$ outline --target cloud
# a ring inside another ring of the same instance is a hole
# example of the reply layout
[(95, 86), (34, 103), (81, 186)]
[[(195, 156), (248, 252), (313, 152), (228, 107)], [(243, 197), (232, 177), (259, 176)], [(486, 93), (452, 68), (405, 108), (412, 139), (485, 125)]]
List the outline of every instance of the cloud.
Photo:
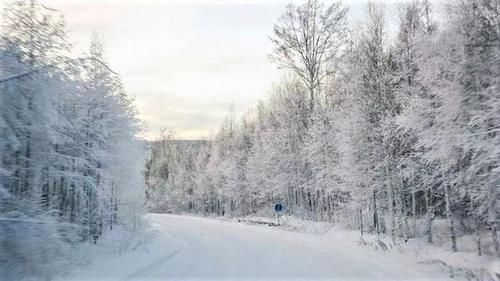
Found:
[[(118, 5), (116, 6), (125, 5), (221, 5), (244, 4), (285, 4), (291, 2), (288, 0), (71, 0), (71, 4), (99, 5)], [(67, 3), (67, 1), (61, 0), (45, 0), (44, 3), (58, 5), (58, 4)]]
[[(121, 74), (128, 92), (135, 96), (141, 118), (148, 124), (149, 130), (145, 135), (151, 138), (158, 134), (160, 127), (167, 125), (176, 131), (179, 138), (195, 138), (208, 134), (211, 129), (217, 128), (233, 102), (239, 114), (256, 105), (257, 101), (265, 97), (274, 81), (278, 80), (280, 74), (266, 57), (271, 48), (268, 37), (277, 18), (282, 12), (287, 0), (65, 0), (40, 0), (46, 5), (60, 10), (65, 14), (71, 41), (75, 46), (75, 57), (87, 49), (91, 32), (95, 30), (103, 34), (105, 40), (108, 60), (112, 68)], [(360, 6), (365, 0), (343, 1), (347, 4)], [(292, 1), (299, 4), (305, 1)]]

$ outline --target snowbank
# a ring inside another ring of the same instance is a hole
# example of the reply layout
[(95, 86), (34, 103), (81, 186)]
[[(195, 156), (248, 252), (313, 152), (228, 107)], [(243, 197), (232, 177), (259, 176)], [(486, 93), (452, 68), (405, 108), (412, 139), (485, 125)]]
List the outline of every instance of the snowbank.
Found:
[[(151, 229), (152, 225), (146, 224), (142, 226), (147, 227), (139, 232), (134, 232), (121, 226), (116, 226), (112, 231), (108, 231), (98, 240), (96, 244), (88, 243), (81, 244), (75, 251), (76, 260), (80, 262), (74, 262), (71, 267), (63, 271), (59, 272), (60, 275), (56, 281), (68, 281), (66, 280), (84, 281), (114, 280), (121, 277), (126, 278), (122, 275), (130, 271), (123, 269), (123, 265), (127, 265), (131, 271), (135, 266), (139, 267), (137, 260), (149, 261), (159, 257), (163, 252), (159, 253), (151, 250), (157, 247), (161, 247), (167, 250), (173, 248), (172, 241), (157, 238), (158, 231)], [(84, 275), (84, 278), (79, 277)]]
[[(406, 242), (402, 240), (398, 239), (393, 243), (390, 237), (382, 234), (378, 236), (373, 234), (367, 233), (361, 236), (359, 231), (355, 231), (347, 229), (341, 226), (326, 222), (316, 222), (305, 220), (292, 216), (284, 216), (280, 218), (280, 225), (276, 227), (285, 230), (313, 234), (322, 236), (326, 239), (330, 239), (335, 243), (351, 243), (355, 245), (367, 246), (372, 248), (376, 251), (394, 251), (406, 255), (411, 255), (416, 258), (418, 263), (438, 266), (445, 270), (453, 277), (468, 280), (479, 280), (483, 281), (488, 280), (500, 281), (500, 260), (490, 256), (478, 256), (474, 251), (474, 238), (466, 236), (460, 237), (460, 251), (455, 253), (448, 250), (449, 246), (444, 231), (436, 231), (435, 243), (431, 245), (422, 239), (411, 239)], [(231, 219), (242, 223), (253, 224), (276, 225), (278, 218), (274, 218), (255, 216), (248, 216), (241, 218), (237, 218)], [(439, 230), (441, 223), (437, 222), (435, 226), (435, 230)]]

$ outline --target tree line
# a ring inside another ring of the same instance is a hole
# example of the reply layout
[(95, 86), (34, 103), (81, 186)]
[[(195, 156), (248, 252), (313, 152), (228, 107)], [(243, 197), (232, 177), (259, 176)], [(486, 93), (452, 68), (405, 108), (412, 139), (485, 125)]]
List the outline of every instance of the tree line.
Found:
[(103, 234), (118, 224), (130, 230), (139, 225), (142, 213), (140, 204), (123, 206), (129, 202), (140, 202), (144, 191), (140, 188), (143, 184), (141, 156), (144, 152), (142, 143), (137, 137), (141, 127), (132, 99), (126, 94), (120, 78), (106, 63), (102, 38), (96, 34), (93, 35), (88, 53), (82, 58), (70, 58), (71, 47), (65, 29), (64, 18), (61, 12), (45, 6), (35, 0), (17, 0), (6, 4), (0, 31), (0, 275), (10, 281), (24, 278), (49, 279), (55, 266), (59, 267), (76, 255), (69, 250), (82, 242), (96, 242)]
[(154, 145), (146, 169), (150, 209), (154, 210), (236, 216), (255, 214), (272, 215), (272, 204), (279, 201), (285, 204), (288, 213), (307, 219), (336, 222), (364, 232), (389, 234), (393, 241), (422, 237), (432, 244), (436, 239), (435, 230), (437, 220), (446, 222), (445, 234), (451, 251), (459, 250), (458, 237), (466, 235), (475, 238), (476, 253), (500, 256), (500, 248), (498, 239), (500, 172), (500, 0), (458, 0), (443, 4), (445, 8), (437, 12), (428, 0), (410, 0), (394, 8), (397, 25), (388, 25), (387, 6), (368, 2), (363, 18), (354, 23), (348, 19), (348, 8), (339, 2), (327, 5), (315, 0), (310, 0), (301, 5), (289, 5), (274, 27), (271, 59), (287, 73), (268, 98), (238, 120), (230, 114), (212, 139), (190, 147), (180, 145), (167, 130)]

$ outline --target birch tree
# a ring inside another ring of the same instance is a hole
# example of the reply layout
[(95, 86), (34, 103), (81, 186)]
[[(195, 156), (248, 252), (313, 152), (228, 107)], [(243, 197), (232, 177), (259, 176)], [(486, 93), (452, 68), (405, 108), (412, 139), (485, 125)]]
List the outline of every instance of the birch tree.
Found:
[(339, 2), (335, 2), (327, 6), (323, 3), (317, 0), (309, 0), (300, 6), (288, 5), (284, 14), (279, 18), (278, 22), (274, 27), (274, 31), (271, 41), (273, 44), (273, 52), (270, 57), (281, 68), (289, 69), (298, 76), (305, 85), (309, 91), (309, 109), (312, 114), (315, 102), (315, 96), (319, 90), (321, 85), (325, 78), (332, 74), (335, 70), (334, 65), (335, 59), (340, 55), (341, 49), (345, 41), (347, 30), (347, 21), (346, 17), (347, 9)]

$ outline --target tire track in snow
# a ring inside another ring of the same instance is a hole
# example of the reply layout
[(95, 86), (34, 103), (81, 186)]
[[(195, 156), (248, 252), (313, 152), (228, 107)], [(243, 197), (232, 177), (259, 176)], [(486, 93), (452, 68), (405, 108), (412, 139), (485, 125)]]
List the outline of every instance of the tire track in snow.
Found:
[[(146, 277), (153, 272), (158, 269), (179, 253), (181, 252), (181, 251), (184, 247), (184, 243), (182, 243), (181, 246), (152, 263), (145, 267), (127, 276), (124, 280), (126, 281), (137, 280), (142, 277)], [(171, 235), (176, 238), (180, 238), (178, 236), (173, 233), (169, 231), (164, 231), (167, 232)]]

